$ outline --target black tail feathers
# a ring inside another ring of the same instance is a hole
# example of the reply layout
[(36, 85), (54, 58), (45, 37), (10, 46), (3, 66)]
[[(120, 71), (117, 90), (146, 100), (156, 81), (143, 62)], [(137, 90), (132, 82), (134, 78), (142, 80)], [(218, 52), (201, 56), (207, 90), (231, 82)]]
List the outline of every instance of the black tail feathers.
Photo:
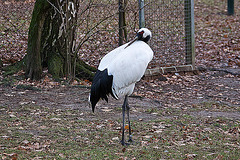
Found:
[(105, 99), (108, 103), (108, 98), (109, 92), (112, 96), (112, 85), (113, 77), (112, 75), (108, 75), (108, 73), (107, 69), (106, 69), (102, 71), (98, 70), (97, 71), (93, 79), (92, 86), (91, 85), (90, 101), (92, 105), (92, 111), (94, 112), (95, 107), (97, 103), (100, 99), (100, 98)]

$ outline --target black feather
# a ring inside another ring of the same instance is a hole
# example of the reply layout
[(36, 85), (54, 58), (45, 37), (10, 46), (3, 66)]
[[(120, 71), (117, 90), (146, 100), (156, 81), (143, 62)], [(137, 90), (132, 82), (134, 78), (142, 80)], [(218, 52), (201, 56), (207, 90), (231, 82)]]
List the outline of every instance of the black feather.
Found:
[(113, 96), (112, 89), (113, 76), (112, 75), (108, 75), (108, 73), (107, 69), (106, 69), (102, 71), (98, 70), (97, 71), (93, 79), (92, 85), (91, 88), (90, 99), (92, 106), (92, 111), (94, 112), (95, 107), (97, 103), (100, 99), (100, 98), (106, 100), (108, 103), (108, 95), (110, 94), (115, 98), (117, 98)]

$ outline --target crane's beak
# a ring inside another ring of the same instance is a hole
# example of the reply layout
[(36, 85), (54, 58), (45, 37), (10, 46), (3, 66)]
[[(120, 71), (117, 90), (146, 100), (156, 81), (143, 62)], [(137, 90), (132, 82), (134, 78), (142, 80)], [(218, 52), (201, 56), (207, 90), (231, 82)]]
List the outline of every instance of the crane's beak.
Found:
[(131, 42), (130, 40), (130, 43), (123, 49), (126, 49), (128, 47), (138, 39), (137, 35)]

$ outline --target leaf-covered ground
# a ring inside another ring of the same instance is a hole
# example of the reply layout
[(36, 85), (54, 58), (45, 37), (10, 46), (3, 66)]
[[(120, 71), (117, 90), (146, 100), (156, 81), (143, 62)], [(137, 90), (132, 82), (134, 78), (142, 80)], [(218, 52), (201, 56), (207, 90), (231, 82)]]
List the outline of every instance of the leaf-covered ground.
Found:
[(229, 67), (234, 68), (240, 68), (240, 29), (239, 27), (240, 23), (239, 19), (240, 15), (240, 2), (235, 0), (234, 10), (235, 12), (233, 16), (227, 15), (227, 1), (223, 1), (213, 0), (209, 1), (207, 0), (195, 0), (195, 24), (196, 60), (197, 65), (200, 66), (223, 68)]
[[(131, 108), (130, 114), (132, 122), (133, 138), (135, 142), (133, 145), (122, 147), (119, 142), (121, 138), (121, 110), (122, 100), (116, 101), (111, 98), (108, 104), (102, 101), (97, 107), (96, 113), (92, 113), (87, 101), (90, 87), (89, 81), (74, 82), (69, 86), (64, 81), (58, 82), (53, 81), (50, 75), (44, 72), (44, 78), (39, 82), (22, 79), (24, 74), (22, 71), (12, 76), (6, 76), (4, 72), (0, 70), (0, 159), (133, 159), (239, 159), (240, 155), (240, 83), (239, 56), (240, 52), (239, 29), (239, 9), (235, 9), (236, 15), (228, 16), (220, 8), (207, 0), (205, 1), (196, 1), (195, 10), (196, 40), (196, 62), (198, 66), (210, 69), (196, 74), (180, 73), (164, 75), (168, 81), (161, 81), (157, 79), (149, 81), (141, 80), (136, 86), (133, 96), (129, 101)], [(2, 23), (0, 36), (1, 40), (1, 55), (4, 65), (18, 61), (24, 56), (27, 46), (26, 29), (29, 24), (29, 11), (24, 18), (20, 15), (19, 9), (23, 12), (34, 5), (27, 3), (21, 7), (8, 3), (15, 10), (10, 14), (6, 14), (0, 19)], [(114, 41), (114, 45), (117, 46), (117, 35), (113, 32), (101, 34), (102, 38), (111, 38), (105, 40), (102, 47), (95, 53), (96, 47), (99, 43), (86, 43), (90, 48), (83, 48), (82, 58), (90, 60), (89, 64), (96, 66), (99, 58), (103, 55), (110, 42)], [(8, 13), (8, 9), (1, 6), (1, 12)], [(12, 16), (14, 20), (5, 21), (7, 15)], [(19, 23), (15, 23), (14, 18)]]
[(109, 103), (101, 101), (96, 110), (96, 113), (92, 113), (88, 101), (89, 88), (78, 85), (67, 86), (62, 82), (54, 83), (46, 78), (42, 83), (37, 86), (33, 82), (23, 83), (14, 77), (7, 79), (1, 76), (0, 95), (0, 125), (1, 129), (0, 138), (0, 155), (1, 159), (235, 159), (239, 159), (240, 141), (240, 78), (224, 72), (213, 71), (211, 72), (203, 72), (198, 75), (167, 75), (168, 81), (164, 82), (156, 80), (154, 82), (149, 82), (142, 80), (137, 86), (134, 95), (129, 101), (131, 108), (130, 116), (132, 121), (132, 126), (134, 145), (122, 147), (120, 143), (121, 135), (121, 125), (122, 121), (121, 110), (122, 100), (118, 101), (111, 99)]

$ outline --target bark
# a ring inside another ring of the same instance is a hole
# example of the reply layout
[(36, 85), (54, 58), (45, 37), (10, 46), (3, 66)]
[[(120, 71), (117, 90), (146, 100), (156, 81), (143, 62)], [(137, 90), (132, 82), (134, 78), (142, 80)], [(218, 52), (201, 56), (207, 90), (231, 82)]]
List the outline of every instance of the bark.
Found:
[(42, 71), (41, 56), (41, 40), (43, 27), (45, 20), (48, 15), (47, 13), (49, 12), (50, 6), (48, 2), (44, 0), (37, 0), (35, 4), (34, 9), (32, 16), (32, 19), (30, 25), (28, 36), (28, 45), (26, 61), (26, 77), (29, 78), (33, 79), (37, 79), (37, 80), (41, 78)]
[(44, 38), (43, 49), (44, 60), (47, 64), (49, 72), (56, 78), (65, 76), (69, 78), (69, 79), (73, 79), (75, 74), (74, 69), (76, 61), (76, 54), (74, 54), (75, 48), (75, 35), (77, 19), (78, 4), (78, 0), (67, 1), (69, 0), (63, 1), (55, 0), (51, 3), (52, 7), (51, 14), (46, 21), (45, 25), (47, 29), (43, 37)]
[[(90, 74), (92, 71), (88, 69), (81, 72), (79, 68), (90, 68), (80, 61), (77, 61), (77, 54), (75, 44), (75, 36), (77, 20), (78, 4), (78, 0), (36, 0), (36, 1), (29, 30), (29, 37), (26, 64), (26, 77), (33, 79), (40, 79), (41, 77), (43, 67), (47, 67), (49, 72), (53, 77), (57, 79), (61, 77), (67, 77), (70, 81), (75, 78), (76, 70), (76, 64), (78, 64), (78, 71), (80, 73), (87, 76), (88, 80), (92, 75)], [(84, 76), (80, 75), (82, 79)], [(84, 66), (79, 65), (80, 64)]]
[(129, 1), (125, 0), (119, 0), (119, 45), (120, 47), (123, 43), (125, 37), (125, 41), (128, 42), (127, 36), (126, 21), (126, 14), (125, 9), (127, 5), (127, 2)]

